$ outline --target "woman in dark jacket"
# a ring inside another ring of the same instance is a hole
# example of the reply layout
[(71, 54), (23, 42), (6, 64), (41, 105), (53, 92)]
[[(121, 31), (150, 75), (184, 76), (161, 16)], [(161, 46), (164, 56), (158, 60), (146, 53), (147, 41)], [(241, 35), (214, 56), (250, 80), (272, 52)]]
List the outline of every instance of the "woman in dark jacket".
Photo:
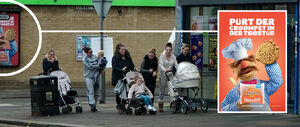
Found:
[[(125, 74), (131, 70), (134, 71), (135, 69), (135, 67), (132, 61), (132, 59), (127, 49), (126, 51), (125, 45), (121, 44), (117, 44), (116, 47), (114, 55), (112, 59), (112, 85), (115, 87), (118, 81), (119, 80), (123, 79)], [(123, 107), (120, 107), (121, 101), (119, 94), (116, 94), (116, 98), (117, 106), (118, 111), (122, 111), (120, 109)]]
[(189, 54), (189, 47), (190, 49), (189, 45), (185, 44), (183, 44), (182, 49), (182, 53), (176, 57), (178, 64), (184, 61), (192, 63), (192, 58)]
[(43, 72), (44, 70), (43, 74), (46, 75), (50, 74), (52, 71), (59, 70), (59, 64), (57, 59), (55, 55), (55, 51), (52, 49), (50, 49), (48, 53), (43, 60)]
[[(149, 88), (152, 94), (154, 95), (155, 88), (156, 86), (156, 82), (158, 67), (158, 60), (155, 53), (155, 49), (151, 49), (148, 53), (144, 58), (142, 62), (140, 67), (140, 71), (142, 74), (145, 81), (145, 85)], [(152, 99), (152, 102), (154, 102), (154, 96)]]

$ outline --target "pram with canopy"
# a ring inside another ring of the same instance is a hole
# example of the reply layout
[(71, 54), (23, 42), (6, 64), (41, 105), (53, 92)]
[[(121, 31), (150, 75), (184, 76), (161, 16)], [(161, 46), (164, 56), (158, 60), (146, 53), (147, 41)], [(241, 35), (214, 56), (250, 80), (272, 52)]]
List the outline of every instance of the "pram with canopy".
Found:
[[(170, 111), (174, 113), (176, 113), (179, 109), (184, 114), (186, 114), (188, 110), (191, 110), (195, 112), (197, 111), (197, 107), (200, 107), (203, 112), (206, 112), (208, 108), (208, 105), (206, 101), (199, 96), (200, 85), (201, 81), (200, 74), (197, 67), (193, 64), (188, 62), (181, 62), (178, 66), (177, 71), (176, 69), (176, 74), (173, 81), (170, 80), (168, 76), (167, 77), (168, 83), (170, 83), (173, 88), (174, 93), (176, 98), (172, 100), (170, 104)], [(170, 72), (165, 72), (168, 73)]]

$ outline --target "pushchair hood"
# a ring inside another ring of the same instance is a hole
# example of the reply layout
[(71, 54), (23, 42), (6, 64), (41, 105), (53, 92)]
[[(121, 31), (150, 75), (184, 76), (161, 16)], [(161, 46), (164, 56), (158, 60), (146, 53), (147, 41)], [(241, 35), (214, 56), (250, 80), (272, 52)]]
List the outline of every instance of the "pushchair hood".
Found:
[(199, 87), (200, 85), (200, 74), (197, 67), (193, 64), (188, 62), (181, 62), (178, 66), (175, 77), (174, 78), (175, 87), (181, 87), (185, 88), (192, 87)]
[(59, 90), (61, 95), (65, 95), (67, 94), (67, 90), (68, 92), (71, 88), (70, 82), (71, 83), (69, 76), (64, 72), (60, 70), (56, 70), (58, 71), (52, 71), (50, 74), (50, 75), (55, 76), (58, 78), (58, 90)]

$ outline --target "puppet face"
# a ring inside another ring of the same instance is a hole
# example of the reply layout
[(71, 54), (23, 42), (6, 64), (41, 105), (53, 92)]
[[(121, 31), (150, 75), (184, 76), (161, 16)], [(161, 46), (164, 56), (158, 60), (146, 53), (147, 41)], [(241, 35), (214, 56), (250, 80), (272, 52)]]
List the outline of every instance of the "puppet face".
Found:
[(258, 70), (256, 66), (256, 61), (255, 61), (253, 56), (251, 56), (247, 58), (246, 59), (240, 60), (234, 63), (233, 70), (234, 74), (238, 77), (237, 78), (243, 81), (249, 81), (253, 79), (256, 75)]

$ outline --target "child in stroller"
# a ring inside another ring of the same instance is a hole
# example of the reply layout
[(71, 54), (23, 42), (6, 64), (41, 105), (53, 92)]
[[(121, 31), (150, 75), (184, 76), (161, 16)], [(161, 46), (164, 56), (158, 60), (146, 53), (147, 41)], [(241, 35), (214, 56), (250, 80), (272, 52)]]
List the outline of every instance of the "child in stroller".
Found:
[(135, 82), (131, 87), (128, 94), (128, 100), (129, 104), (128, 108), (132, 107), (135, 108), (135, 113), (136, 115), (140, 115), (142, 113), (146, 113), (145, 106), (144, 108), (145, 104), (151, 115), (154, 114), (156, 114), (156, 110), (152, 103), (151, 98), (153, 98), (153, 96), (150, 90), (144, 85), (142, 77), (136, 76), (135, 78)]
[(76, 113), (82, 113), (82, 107), (81, 107), (79, 102), (77, 98), (77, 91), (71, 89), (71, 85), (70, 84), (71, 82), (67, 74), (64, 72), (60, 70), (56, 70), (58, 71), (53, 71), (49, 74), (58, 78), (58, 89), (60, 93), (60, 95), (59, 106), (62, 107), (62, 112), (63, 114), (67, 114), (72, 112), (72, 108), (71, 105), (76, 105)]

